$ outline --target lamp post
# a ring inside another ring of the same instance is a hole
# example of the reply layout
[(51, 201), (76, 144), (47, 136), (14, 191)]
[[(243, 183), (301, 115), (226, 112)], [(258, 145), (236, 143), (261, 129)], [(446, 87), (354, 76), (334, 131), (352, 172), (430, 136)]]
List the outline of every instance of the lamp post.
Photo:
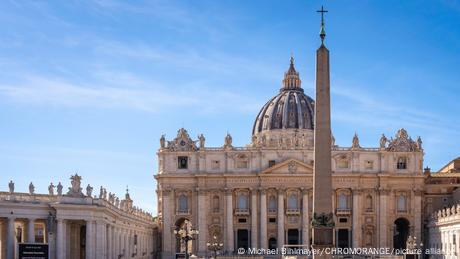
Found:
[(222, 250), (223, 246), (223, 243), (219, 242), (218, 243), (217, 236), (215, 235), (213, 235), (213, 239), (212, 241), (207, 243), (208, 250), (212, 251), (214, 255), (214, 259), (217, 255), (217, 251)]
[(181, 240), (185, 245), (185, 258), (187, 259), (189, 258), (188, 245), (189, 241), (194, 240), (195, 240), (195, 235), (196, 235), (200, 234), (198, 230), (192, 228), (191, 223), (187, 220), (185, 220), (184, 223), (180, 229), (178, 229), (174, 230), (174, 233), (180, 241)]

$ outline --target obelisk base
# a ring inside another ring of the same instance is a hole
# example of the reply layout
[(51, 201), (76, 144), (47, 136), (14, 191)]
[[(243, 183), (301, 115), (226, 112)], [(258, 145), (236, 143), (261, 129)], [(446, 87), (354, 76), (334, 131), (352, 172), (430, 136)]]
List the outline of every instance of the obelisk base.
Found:
[(331, 255), (331, 250), (326, 248), (333, 248), (334, 246), (333, 234), (334, 228), (332, 227), (315, 227), (313, 228), (312, 239), (313, 243), (312, 246), (313, 250), (314, 248), (313, 258), (316, 259), (329, 259), (333, 258), (332, 253)]

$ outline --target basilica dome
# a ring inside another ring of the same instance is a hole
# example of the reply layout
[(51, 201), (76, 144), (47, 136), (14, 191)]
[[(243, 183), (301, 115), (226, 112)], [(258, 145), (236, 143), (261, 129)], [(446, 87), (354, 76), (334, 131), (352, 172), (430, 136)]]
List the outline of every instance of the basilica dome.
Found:
[(290, 66), (287, 72), (285, 72), (283, 83), (279, 94), (270, 99), (261, 109), (255, 121), (253, 128), (253, 135), (259, 135), (265, 133), (282, 130), (283, 131), (290, 131), (301, 132), (306, 130), (310, 131), (314, 129), (314, 100), (305, 94), (301, 86), (301, 81), (299, 77), (299, 73), (295, 70), (293, 57), (291, 59)]

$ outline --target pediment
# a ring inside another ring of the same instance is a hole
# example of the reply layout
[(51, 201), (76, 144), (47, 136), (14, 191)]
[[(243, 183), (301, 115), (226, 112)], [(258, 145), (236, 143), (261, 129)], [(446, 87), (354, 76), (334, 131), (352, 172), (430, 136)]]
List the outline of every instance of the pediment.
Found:
[(297, 174), (312, 174), (313, 172), (313, 167), (310, 165), (296, 159), (289, 159), (284, 161), (266, 169), (261, 172), (260, 174), (284, 174), (288, 175)]

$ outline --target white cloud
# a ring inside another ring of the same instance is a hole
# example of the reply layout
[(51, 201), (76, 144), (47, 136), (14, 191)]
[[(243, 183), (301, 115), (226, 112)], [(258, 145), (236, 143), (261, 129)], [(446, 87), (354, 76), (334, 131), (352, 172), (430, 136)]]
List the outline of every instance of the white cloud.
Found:
[[(242, 112), (253, 111), (261, 105), (249, 97), (226, 91), (203, 87), (199, 87), (191, 85), (186, 88), (170, 90), (163, 86), (156, 85), (152, 85), (147, 82), (128, 74), (122, 74), (122, 79), (127, 85), (123, 87), (115, 86), (102, 86), (94, 87), (83, 85), (75, 84), (58, 79), (51, 79), (38, 76), (31, 76), (27, 77), (24, 83), (15, 85), (9, 84), (0, 84), (0, 94), (12, 101), (28, 104), (60, 106), (73, 108), (78, 107), (113, 108), (139, 110), (149, 112), (157, 112), (169, 108), (195, 108), (207, 112), (224, 112), (229, 110), (233, 110)], [(135, 85), (150, 85), (148, 86), (134, 87), (127, 82), (135, 82)]]

